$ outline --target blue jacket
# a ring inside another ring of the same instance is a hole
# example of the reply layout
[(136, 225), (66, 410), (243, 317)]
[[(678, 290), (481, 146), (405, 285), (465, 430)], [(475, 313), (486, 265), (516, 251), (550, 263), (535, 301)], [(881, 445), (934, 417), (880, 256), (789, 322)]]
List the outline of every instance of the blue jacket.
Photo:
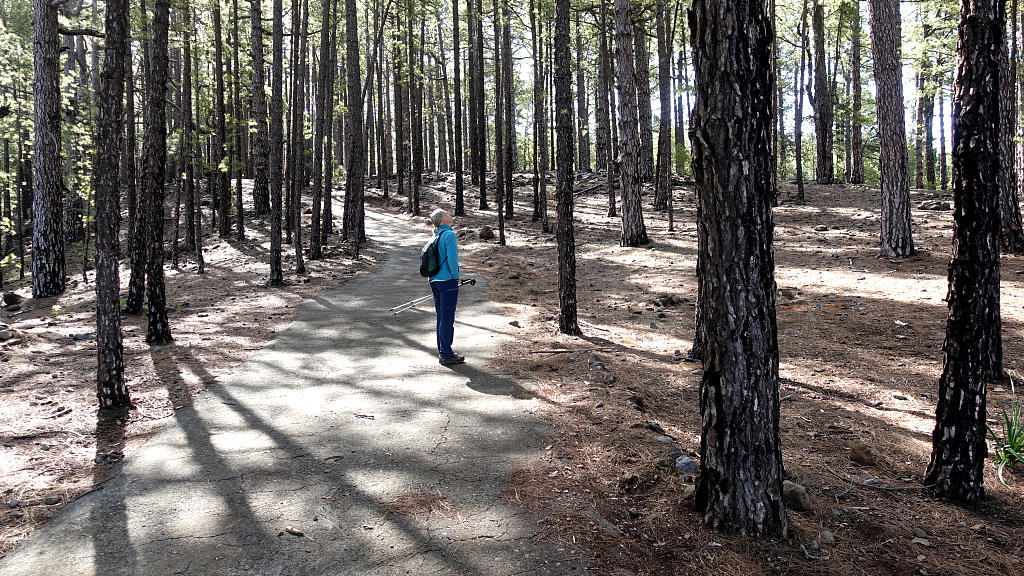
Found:
[(435, 236), (442, 235), (438, 244), (438, 256), (441, 263), (440, 271), (435, 275), (429, 278), (431, 282), (443, 281), (453, 279), (459, 279), (458, 251), (456, 235), (450, 226), (446, 225), (441, 225), (437, 230)]

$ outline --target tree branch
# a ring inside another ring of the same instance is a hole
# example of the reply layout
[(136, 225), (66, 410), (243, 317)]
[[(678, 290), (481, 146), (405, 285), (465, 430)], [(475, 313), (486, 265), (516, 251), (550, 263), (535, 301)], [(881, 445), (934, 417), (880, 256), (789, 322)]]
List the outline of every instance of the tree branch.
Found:
[(78, 35), (85, 36), (89, 36), (99, 38), (105, 38), (105, 34), (97, 30), (89, 28), (70, 28), (59, 23), (58, 28), (59, 33), (68, 36), (74, 36)]

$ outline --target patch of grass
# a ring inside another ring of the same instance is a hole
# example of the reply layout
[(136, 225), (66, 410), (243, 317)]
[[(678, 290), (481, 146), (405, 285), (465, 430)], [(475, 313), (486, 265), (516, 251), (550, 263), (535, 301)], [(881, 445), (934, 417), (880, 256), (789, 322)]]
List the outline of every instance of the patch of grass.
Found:
[(1001, 408), (1000, 424), (1002, 429), (1002, 435), (997, 434), (991, 426), (987, 426), (989, 434), (995, 444), (993, 459), (994, 463), (998, 468), (998, 475), (1001, 482), (1006, 485), (1003, 475), (1004, 469), (1008, 466), (1012, 468), (1024, 462), (1024, 405), (1016, 393), (1015, 384), (1011, 378), (1011, 396), (1008, 407), (1004, 404)]

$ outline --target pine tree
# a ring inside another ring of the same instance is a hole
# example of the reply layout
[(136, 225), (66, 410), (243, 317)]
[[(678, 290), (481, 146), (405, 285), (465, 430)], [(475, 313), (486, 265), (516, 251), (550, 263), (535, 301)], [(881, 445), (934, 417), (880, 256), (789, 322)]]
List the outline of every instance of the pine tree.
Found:
[(581, 334), (577, 319), (576, 270), (573, 218), (573, 198), (574, 130), (572, 114), (572, 80), (570, 54), (570, 0), (555, 0), (554, 63), (554, 72), (557, 143), (557, 234), (559, 274), (558, 279), (559, 311), (559, 325), (561, 333), (573, 335)]

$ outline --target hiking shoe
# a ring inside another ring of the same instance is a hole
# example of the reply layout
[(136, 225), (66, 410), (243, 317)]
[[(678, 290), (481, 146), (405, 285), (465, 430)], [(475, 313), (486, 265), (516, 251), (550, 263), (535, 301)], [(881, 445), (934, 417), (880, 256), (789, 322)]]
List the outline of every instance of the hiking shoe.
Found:
[(461, 364), (465, 363), (465, 356), (456, 355), (450, 358), (440, 358), (439, 363), (444, 366), (449, 366)]

